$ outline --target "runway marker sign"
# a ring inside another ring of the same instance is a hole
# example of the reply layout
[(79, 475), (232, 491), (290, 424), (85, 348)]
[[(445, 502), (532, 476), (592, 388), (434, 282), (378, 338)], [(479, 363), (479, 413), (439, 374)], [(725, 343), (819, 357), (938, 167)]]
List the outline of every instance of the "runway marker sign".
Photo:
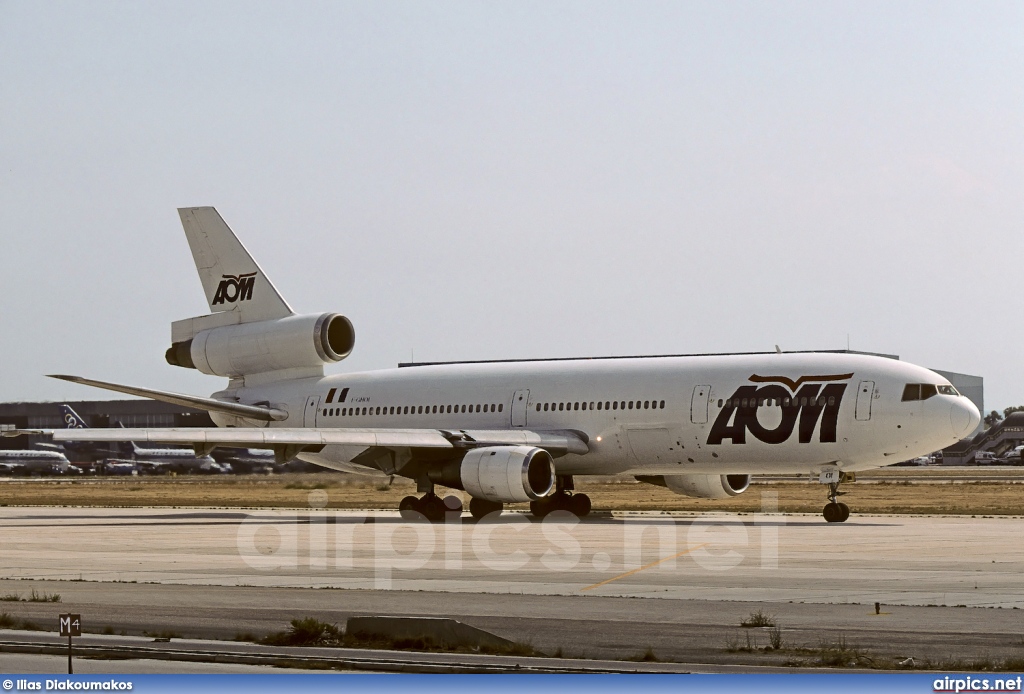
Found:
[(76, 637), (81, 635), (81, 619), (80, 614), (59, 614), (60, 636)]
[(59, 615), (59, 636), (68, 636), (68, 675), (74, 674), (72, 658), (73, 654), (72, 649), (72, 637), (77, 637), (81, 636), (81, 618), (80, 614), (65, 613)]

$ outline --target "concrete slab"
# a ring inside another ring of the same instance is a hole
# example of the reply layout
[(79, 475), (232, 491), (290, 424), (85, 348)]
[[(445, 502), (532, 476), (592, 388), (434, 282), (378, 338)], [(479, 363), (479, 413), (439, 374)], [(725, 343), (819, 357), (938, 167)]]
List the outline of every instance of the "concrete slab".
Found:
[(512, 641), (497, 636), (481, 629), (464, 624), (454, 619), (438, 617), (353, 616), (347, 619), (345, 633), (351, 635), (381, 638), (393, 641), (414, 641), (431, 642), (440, 646), (452, 648), (465, 647), (473, 649), (487, 648), (492, 649), (509, 649), (516, 646)]
[[(94, 674), (307, 674), (318, 671), (255, 665), (224, 663), (172, 661), (144, 659), (126, 659), (107, 660), (92, 658), (75, 658), (74, 663), (75, 673), (79, 675)], [(65, 656), (23, 653), (0, 653), (0, 671), (6, 673), (67, 674), (67, 660)], [(335, 674), (355, 674), (356, 671), (331, 671)]]

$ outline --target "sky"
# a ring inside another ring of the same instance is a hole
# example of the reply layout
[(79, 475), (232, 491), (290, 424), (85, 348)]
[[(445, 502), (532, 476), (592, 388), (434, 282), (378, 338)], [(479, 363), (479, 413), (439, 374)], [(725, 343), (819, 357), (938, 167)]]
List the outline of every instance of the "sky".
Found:
[(1017, 2), (527, 2), (39, 2), (0, 0), (0, 401), (108, 398), (103, 392), (44, 377), (58, 372), (204, 395), (223, 388), (224, 380), (165, 364), (171, 322), (209, 311), (175, 208), (213, 204), (298, 313), (343, 312), (356, 328), (356, 350), (328, 373), (387, 368), (411, 359), (423, 361), (846, 348), (888, 353), (927, 367), (984, 376), (987, 409), (1024, 404), (1022, 292), (1024, 280), (1024, 4)]

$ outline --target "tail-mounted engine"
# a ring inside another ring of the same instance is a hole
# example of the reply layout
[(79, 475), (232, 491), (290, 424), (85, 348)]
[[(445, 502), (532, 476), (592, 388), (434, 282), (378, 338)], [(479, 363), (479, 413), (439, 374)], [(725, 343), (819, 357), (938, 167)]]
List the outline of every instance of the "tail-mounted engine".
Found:
[(203, 319), (189, 319), (173, 326), (172, 333), (188, 339), (175, 340), (164, 356), (169, 364), (186, 368), (194, 368), (206, 374), (232, 378), (289, 369), (322, 368), (323, 364), (339, 362), (351, 353), (355, 339), (353, 324), (341, 314), (327, 313), (320, 315), (293, 315), (277, 319), (205, 328), (193, 324)]

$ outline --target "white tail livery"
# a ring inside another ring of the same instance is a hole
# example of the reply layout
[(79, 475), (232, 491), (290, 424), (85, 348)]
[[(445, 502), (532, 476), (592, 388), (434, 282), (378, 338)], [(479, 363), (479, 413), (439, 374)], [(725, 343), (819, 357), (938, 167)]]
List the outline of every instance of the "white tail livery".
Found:
[(232, 311), (238, 313), (238, 322), (244, 323), (283, 318), (293, 315), (293, 311), (213, 206), (178, 209), (179, 214), (211, 312)]
[(354, 331), (348, 319), (338, 314), (296, 315), (215, 209), (210, 207), (180, 209), (179, 213), (212, 314), (172, 323), (172, 344), (165, 356), (172, 365), (197, 369), (206, 374), (229, 377), (244, 385), (323, 375), (323, 364), (337, 362), (349, 355), (354, 345)]
[(212, 313), (172, 324), (172, 343), (165, 357), (170, 364), (228, 378), (228, 386), (209, 399), (65, 376), (68, 380), (208, 410), (219, 428), (104, 430), (78, 429), (54, 431), (55, 440), (127, 440), (189, 444), (203, 454), (219, 446), (273, 449), (279, 462), (296, 457), (330, 468), (369, 474), (398, 475), (415, 480), (423, 496), (403, 499), (401, 512), (439, 520), (460, 502), (435, 494), (437, 485), (466, 491), (471, 497), (469, 512), (478, 517), (500, 511), (505, 503), (527, 502), (538, 517), (560, 508), (585, 517), (591, 508), (586, 494), (573, 494), (575, 476), (626, 474), (689, 496), (724, 499), (744, 492), (753, 473), (811, 473), (829, 488), (825, 520), (841, 523), (850, 509), (838, 500), (838, 487), (856, 471), (892, 464), (947, 447), (974, 430), (981, 418), (976, 407), (939, 374), (898, 360), (865, 354), (775, 351), (766, 353), (411, 364), (380, 371), (324, 376), (323, 365), (342, 361), (355, 345), (352, 324), (338, 313), (295, 315), (213, 207), (179, 210)]

